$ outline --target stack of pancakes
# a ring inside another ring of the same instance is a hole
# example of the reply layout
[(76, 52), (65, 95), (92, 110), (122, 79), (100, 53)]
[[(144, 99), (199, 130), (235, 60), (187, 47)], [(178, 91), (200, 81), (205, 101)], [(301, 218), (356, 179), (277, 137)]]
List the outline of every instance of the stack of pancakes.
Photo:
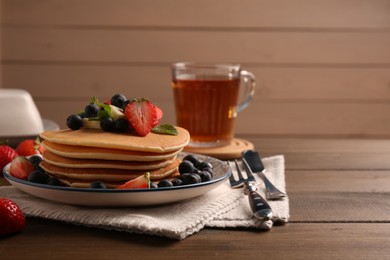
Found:
[(157, 181), (166, 178), (172, 177), (178, 174), (177, 168), (180, 162), (177, 156), (189, 141), (189, 132), (182, 128), (176, 127), (178, 131), (178, 135), (166, 135), (151, 133), (144, 137), (141, 137), (134, 134), (126, 134), (106, 132), (96, 129), (64, 130), (48, 131), (44, 132), (40, 135), (43, 140), (43, 144), (45, 151), (43, 154), (43, 160), (40, 166), (51, 175), (58, 177), (61, 181), (70, 186), (75, 187), (89, 187), (92, 182), (97, 181), (102, 181), (110, 188), (114, 188), (149, 171), (152, 180)]

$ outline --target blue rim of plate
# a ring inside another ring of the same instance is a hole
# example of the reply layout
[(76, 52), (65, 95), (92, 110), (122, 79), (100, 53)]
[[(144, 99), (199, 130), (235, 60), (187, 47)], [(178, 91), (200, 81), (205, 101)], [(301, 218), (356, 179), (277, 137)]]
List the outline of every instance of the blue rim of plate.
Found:
[[(45, 184), (36, 183), (25, 180), (19, 179), (10, 175), (6, 170), (10, 168), (10, 163), (3, 168), (3, 175), (6, 180), (10, 180), (24, 185), (38, 187), (38, 188), (58, 190), (64, 191), (75, 192), (86, 192), (109, 193), (128, 193), (151, 192), (155, 192), (170, 191), (187, 189), (210, 185), (216, 183), (220, 182), (230, 177), (232, 173), (231, 169), (226, 163), (226, 171), (223, 173), (217, 174), (217, 176), (213, 176), (213, 179), (210, 181), (193, 184), (169, 187), (149, 188), (125, 189), (107, 189), (85, 188), (78, 188), (66, 186), (57, 186)], [(213, 163), (213, 161), (216, 163), (221, 164), (222, 169), (224, 169), (223, 162), (217, 159), (210, 157), (204, 157)]]

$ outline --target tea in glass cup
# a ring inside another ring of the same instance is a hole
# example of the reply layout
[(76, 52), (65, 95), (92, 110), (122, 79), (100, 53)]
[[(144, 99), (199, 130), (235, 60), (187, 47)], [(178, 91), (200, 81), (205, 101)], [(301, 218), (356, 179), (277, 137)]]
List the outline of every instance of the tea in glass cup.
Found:
[[(174, 96), (176, 119), (176, 124), (188, 130), (191, 137), (189, 146), (196, 147), (210, 147), (223, 146), (229, 144), (234, 137), (235, 123), (235, 119), (238, 113), (248, 106), (254, 94), (255, 88), (255, 78), (253, 74), (247, 71), (241, 69), (241, 65), (227, 64), (201, 64), (184, 62), (172, 64), (172, 85)], [(239, 100), (240, 88), (242, 88), (244, 95), (240, 103)]]

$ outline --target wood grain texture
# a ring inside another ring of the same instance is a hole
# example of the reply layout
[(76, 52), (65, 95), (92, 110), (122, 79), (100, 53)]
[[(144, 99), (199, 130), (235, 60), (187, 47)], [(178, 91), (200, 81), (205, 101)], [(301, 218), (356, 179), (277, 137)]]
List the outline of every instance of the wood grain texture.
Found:
[(382, 28), (389, 29), (390, 19), (388, 13), (390, 7), (388, 1), (384, 0), (297, 0), (293, 1), (279, 0), (272, 1), (262, 0), (242, 0), (239, 4), (234, 0), (215, 0), (211, 3), (207, 0), (186, 1), (164, 0), (148, 0), (140, 1), (112, 0), (108, 2), (104, 0), (86, 0), (82, 1), (72, 0), (61, 1), (35, 0), (27, 3), (23, 0), (3, 0), (5, 12), (3, 23), (14, 25), (41, 25), (56, 26), (60, 25), (111, 26), (187, 27), (254, 28), (269, 28), (273, 29), (288, 28), (361, 29)]
[[(226, 259), (238, 259), (243, 258), (256, 259), (260, 256), (265, 258), (280, 259), (386, 259), (390, 253), (389, 243), (390, 221), (388, 213), (390, 209), (389, 198), (390, 191), (389, 158), (384, 156), (390, 154), (390, 141), (385, 139), (329, 139), (273, 138), (265, 138), (257, 136), (246, 137), (254, 143), (263, 156), (282, 154), (286, 155), (286, 180), (290, 203), (291, 222), (281, 226), (275, 226), (269, 232), (240, 229), (205, 229), (181, 241), (174, 241), (159, 237), (109, 231), (28, 217), (26, 229), (20, 234), (3, 239), (0, 248), (3, 258), (18, 258), (28, 249), (30, 258), (92, 259), (122, 258), (130, 255), (136, 258), (154, 258), (162, 254), (170, 259), (197, 259), (201, 258)], [(34, 250), (44, 243), (46, 250)], [(364, 154), (363, 165), (359, 156)], [(311, 168), (306, 168), (309, 161)], [(293, 154), (301, 156), (292, 158)], [(99, 254), (95, 253), (98, 246)]]
[(173, 99), (170, 89), (170, 63), (184, 60), (208, 62), (230, 62), (241, 63), (256, 76), (258, 83), (256, 95), (250, 107), (238, 116), (237, 134), (296, 135), (381, 137), (389, 136), (390, 130), (388, 101), (390, 96), (390, 6), (387, 0), (329, 0), (265, 1), (243, 0), (238, 6), (234, 0), (200, 1), (149, 0), (145, 1), (63, 0), (54, 1), (42, 0), (2, 0), (2, 28), (1, 87), (26, 89), (31, 92), (44, 116), (54, 120), (62, 126), (66, 116), (94, 95), (105, 99), (118, 92), (131, 96), (146, 96), (165, 108), (165, 120), (174, 121)]

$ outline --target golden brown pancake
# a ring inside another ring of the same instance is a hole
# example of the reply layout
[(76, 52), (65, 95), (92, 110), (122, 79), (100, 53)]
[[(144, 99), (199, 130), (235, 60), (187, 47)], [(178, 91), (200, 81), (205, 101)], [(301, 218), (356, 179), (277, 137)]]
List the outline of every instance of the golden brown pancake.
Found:
[(182, 148), (175, 150), (171, 152), (161, 153), (146, 152), (138, 151), (132, 151), (120, 149), (113, 149), (94, 147), (80, 146), (59, 144), (45, 140), (41, 143), (45, 149), (57, 155), (70, 158), (85, 159), (95, 159), (110, 160), (133, 161), (154, 161), (174, 158), (178, 154), (182, 151)]
[(40, 137), (51, 142), (61, 144), (114, 149), (120, 149), (134, 151), (161, 153), (176, 151), (182, 148), (188, 144), (190, 137), (188, 131), (180, 127), (176, 127), (179, 135), (170, 135), (156, 134), (151, 132), (147, 135), (143, 137), (137, 135), (133, 133), (115, 133), (107, 132), (97, 129), (90, 129), (82, 128), (78, 130), (74, 130), (66, 129), (60, 130), (46, 131), (40, 134)]
[(131, 161), (120, 161), (110, 160), (88, 159), (79, 159), (63, 157), (55, 154), (45, 149), (43, 156), (44, 160), (50, 164), (62, 167), (75, 168), (105, 168), (116, 169), (139, 170), (149, 170), (156, 169), (167, 166), (172, 163), (175, 158), (176, 157), (172, 158), (163, 160), (145, 162)]
[(123, 181), (127, 181), (137, 177), (149, 171), (151, 180), (158, 180), (166, 177), (176, 172), (180, 161), (179, 159), (175, 159), (172, 163), (164, 167), (152, 170), (136, 170), (114, 169), (92, 168), (76, 168), (62, 167), (50, 164), (45, 160), (40, 163), (40, 165), (45, 171), (54, 176), (58, 177), (72, 180), (91, 181), (99, 180), (104, 181), (112, 181), (116, 182)]

